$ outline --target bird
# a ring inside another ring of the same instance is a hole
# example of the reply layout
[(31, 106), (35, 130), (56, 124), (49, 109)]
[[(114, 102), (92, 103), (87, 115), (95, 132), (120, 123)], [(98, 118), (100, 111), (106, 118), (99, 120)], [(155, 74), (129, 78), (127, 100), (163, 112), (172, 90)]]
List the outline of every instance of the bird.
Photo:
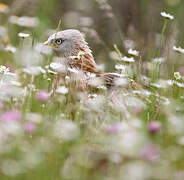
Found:
[[(71, 69), (81, 71), (82, 71), (87, 77), (89, 73), (93, 74), (97, 77), (102, 78), (100, 79), (104, 80), (106, 86), (110, 87), (114, 86), (115, 80), (115, 79), (120, 77), (121, 76), (117, 73), (98, 72), (96, 67), (96, 63), (92, 54), (92, 52), (87, 43), (83, 35), (79, 30), (73, 29), (69, 29), (61, 31), (55, 33), (50, 36), (46, 42), (44, 42), (44, 45), (51, 47), (54, 52), (60, 57), (66, 61), (66, 67), (71, 70)], [(88, 83), (86, 81), (86, 87)]]

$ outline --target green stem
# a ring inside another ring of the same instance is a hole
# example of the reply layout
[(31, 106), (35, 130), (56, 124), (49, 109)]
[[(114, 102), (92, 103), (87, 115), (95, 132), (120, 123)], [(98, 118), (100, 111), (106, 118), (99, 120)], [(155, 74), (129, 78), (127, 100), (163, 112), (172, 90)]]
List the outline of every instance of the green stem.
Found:
[(165, 19), (162, 30), (160, 43), (160, 47), (158, 53), (158, 57), (160, 57), (161, 49), (163, 45), (164, 37), (165, 32), (167, 27), (168, 21), (169, 20)]
[[(158, 51), (157, 56), (159, 58), (161, 54), (161, 50), (163, 46), (164, 36), (165, 32), (167, 27), (168, 21), (169, 20), (165, 19), (162, 29), (160, 42), (160, 46)], [(159, 73), (159, 68), (160, 64), (158, 63), (157, 62), (154, 68), (152, 78), (152, 82), (154, 82), (158, 79)]]

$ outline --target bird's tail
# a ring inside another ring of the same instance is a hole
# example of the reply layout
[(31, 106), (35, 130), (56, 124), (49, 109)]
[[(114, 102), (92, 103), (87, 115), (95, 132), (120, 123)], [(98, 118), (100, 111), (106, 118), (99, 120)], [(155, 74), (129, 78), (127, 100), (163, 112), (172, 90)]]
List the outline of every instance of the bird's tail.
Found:
[(102, 74), (98, 74), (98, 76), (102, 77), (105, 82), (106, 86), (109, 87), (115, 86), (115, 82), (119, 77), (120, 79), (121, 75), (117, 73), (100, 73)]

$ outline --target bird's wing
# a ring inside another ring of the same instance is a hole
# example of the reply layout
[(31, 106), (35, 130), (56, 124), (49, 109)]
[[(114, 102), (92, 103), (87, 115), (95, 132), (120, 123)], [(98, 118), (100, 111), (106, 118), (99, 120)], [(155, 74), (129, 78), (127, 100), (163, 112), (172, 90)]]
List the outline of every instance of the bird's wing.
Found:
[(68, 64), (70, 68), (73, 68), (84, 71), (84, 72), (88, 72), (95, 73), (96, 69), (96, 64), (93, 58), (90, 54), (85, 54), (79, 58), (75, 57), (77, 58), (73, 58), (68, 60)]

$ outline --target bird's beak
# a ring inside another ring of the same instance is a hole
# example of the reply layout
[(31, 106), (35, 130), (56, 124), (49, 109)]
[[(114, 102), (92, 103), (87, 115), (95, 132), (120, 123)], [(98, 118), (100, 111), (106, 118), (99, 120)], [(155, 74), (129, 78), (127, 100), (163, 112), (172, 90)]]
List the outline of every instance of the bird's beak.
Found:
[(58, 47), (54, 46), (47, 41), (43, 43), (44, 45), (49, 46), (49, 47), (54, 49)]
[(44, 45), (48, 46), (50, 44), (48, 43), (50, 42), (46, 41), (45, 40)]

